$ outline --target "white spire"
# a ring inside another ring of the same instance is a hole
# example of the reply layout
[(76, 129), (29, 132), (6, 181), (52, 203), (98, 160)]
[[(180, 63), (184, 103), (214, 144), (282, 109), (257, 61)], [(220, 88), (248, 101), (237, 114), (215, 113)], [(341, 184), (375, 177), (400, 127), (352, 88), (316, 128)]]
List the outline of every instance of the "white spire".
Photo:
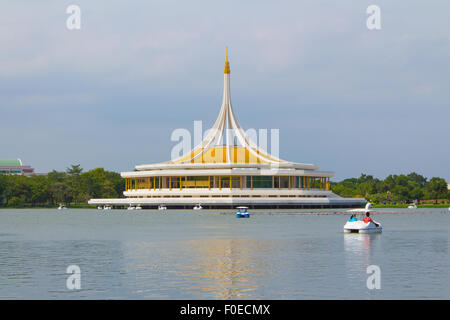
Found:
[(279, 159), (269, 154), (265, 151), (259, 148), (246, 134), (236, 119), (232, 106), (230, 92), (230, 67), (228, 59), (228, 47), (226, 50), (226, 58), (224, 70), (224, 84), (222, 104), (217, 120), (208, 134), (202, 142), (196, 146), (194, 148), (191, 152), (192, 156), (188, 159), (184, 156), (174, 160), (171, 162), (191, 162), (204, 154), (210, 149), (221, 143), (224, 137), (227, 156), (227, 162), (231, 163), (231, 149), (234, 143), (234, 138), (236, 137), (240, 145), (244, 147), (254, 156), (264, 162), (269, 163), (289, 163), (289, 162)]

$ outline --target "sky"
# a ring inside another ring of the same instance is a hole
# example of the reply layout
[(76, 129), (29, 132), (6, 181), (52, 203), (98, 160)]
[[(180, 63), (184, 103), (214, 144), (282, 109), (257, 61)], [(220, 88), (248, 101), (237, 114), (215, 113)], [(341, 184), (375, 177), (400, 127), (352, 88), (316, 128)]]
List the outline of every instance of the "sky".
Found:
[[(244, 128), (280, 129), (280, 157), (289, 161), (317, 164), (321, 170), (334, 172), (336, 181), (366, 173), (381, 178), (394, 174), (416, 172), (430, 178), (438, 175), (450, 182), (450, 22), (450, 2), (446, 0), (415, 1), (411, 0), (385, 1), (318, 0), (300, 1), (87, 1), (33, 1), (18, 0), (3, 3), (0, 12), (0, 158), (20, 158), (39, 172), (65, 169), (72, 164), (79, 164), (86, 170), (101, 167), (118, 172), (133, 170), (135, 165), (167, 161), (176, 142), (170, 141), (171, 133), (178, 128), (193, 130), (194, 120), (202, 120), (204, 128), (211, 127), (219, 112), (222, 96), (225, 47), (229, 48), (232, 102), (237, 118)], [(68, 30), (66, 8), (73, 3), (81, 8), (81, 30)], [(378, 5), (381, 11), (381, 30), (369, 30), (366, 25), (368, 5)]]

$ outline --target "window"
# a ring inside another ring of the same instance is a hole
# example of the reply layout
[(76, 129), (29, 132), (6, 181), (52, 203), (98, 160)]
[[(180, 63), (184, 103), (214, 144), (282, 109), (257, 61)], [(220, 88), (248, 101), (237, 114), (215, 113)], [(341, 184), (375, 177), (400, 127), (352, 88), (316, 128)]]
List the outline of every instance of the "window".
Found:
[(247, 188), (272, 188), (273, 186), (273, 177), (271, 176), (248, 176), (247, 179)]

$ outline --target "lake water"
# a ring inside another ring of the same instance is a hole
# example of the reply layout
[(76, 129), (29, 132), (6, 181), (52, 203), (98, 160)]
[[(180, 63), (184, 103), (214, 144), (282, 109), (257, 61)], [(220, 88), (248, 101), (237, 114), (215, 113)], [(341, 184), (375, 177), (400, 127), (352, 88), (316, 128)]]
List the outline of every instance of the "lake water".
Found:
[[(0, 210), (0, 299), (293, 299), (450, 299), (450, 271), (449, 246), (450, 212), (446, 209), (385, 209), (377, 211), (394, 211), (398, 214), (374, 214), (373, 218), (383, 224), (383, 233), (374, 235), (344, 234), (341, 229), (349, 215), (335, 214), (337, 210), (298, 210), (294, 212), (313, 212), (317, 214), (304, 215), (269, 212), (254, 213), (250, 219), (236, 219), (232, 212), (214, 211), (135, 211), (117, 210), (107, 211), (72, 209), (61, 211), (54, 209), (36, 209), (32, 210)], [(78, 265), (81, 271), (81, 290), (69, 290), (66, 286), (67, 275), (66, 270), (69, 265)], [(371, 290), (366, 287), (368, 265), (380, 266), (381, 288)]]

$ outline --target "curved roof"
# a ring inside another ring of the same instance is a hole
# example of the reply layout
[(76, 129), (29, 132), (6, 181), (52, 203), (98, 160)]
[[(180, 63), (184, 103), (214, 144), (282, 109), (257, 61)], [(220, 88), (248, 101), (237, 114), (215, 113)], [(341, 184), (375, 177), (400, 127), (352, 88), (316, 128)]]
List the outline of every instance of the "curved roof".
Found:
[(0, 166), (22, 166), (22, 162), (21, 160), (17, 158), (18, 159), (0, 159)]
[[(171, 160), (157, 164), (149, 165), (140, 165), (136, 166), (136, 170), (142, 170), (153, 169), (163, 167), (172, 167), (197, 164), (209, 164), (213, 165), (230, 164), (254, 164), (259, 166), (266, 165), (273, 165), (279, 167), (296, 167), (314, 170), (319, 168), (312, 164), (297, 163), (281, 159), (267, 152), (258, 146), (247, 134), (237, 120), (231, 103), (230, 86), (230, 69), (227, 52), (224, 71), (224, 88), (222, 105), (217, 120), (204, 139), (187, 154)], [(233, 141), (237, 139), (237, 143)]]

